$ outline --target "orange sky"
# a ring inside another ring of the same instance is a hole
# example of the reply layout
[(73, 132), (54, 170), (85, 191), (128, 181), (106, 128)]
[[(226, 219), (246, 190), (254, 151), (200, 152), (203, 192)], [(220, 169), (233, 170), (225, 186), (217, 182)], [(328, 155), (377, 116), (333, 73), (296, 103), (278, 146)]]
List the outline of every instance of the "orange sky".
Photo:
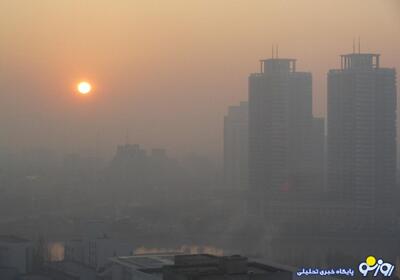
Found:
[[(298, 59), (298, 69), (312, 71), (314, 83), (314, 114), (324, 117), (326, 109), (326, 71), (339, 65), (339, 54), (351, 52), (353, 37), (361, 36), (361, 51), (382, 53), (381, 62), (383, 66), (400, 68), (400, 1), (390, 0), (171, 0), (150, 1), (120, 0), (116, 1), (94, 0), (1, 0), (0, 5), (0, 123), (1, 130), (0, 146), (17, 150), (22, 148), (47, 147), (65, 152), (93, 151), (96, 144), (103, 153), (112, 151), (115, 145), (124, 141), (128, 129), (131, 142), (143, 144), (148, 147), (166, 147), (171, 155), (182, 155), (191, 151), (220, 160), (222, 141), (222, 119), (228, 106), (247, 99), (247, 78), (249, 73), (258, 71), (258, 59), (271, 57), (271, 44), (279, 44), (279, 56)], [(94, 82), (95, 92), (91, 98), (80, 98), (72, 93), (75, 84), (82, 77)]]

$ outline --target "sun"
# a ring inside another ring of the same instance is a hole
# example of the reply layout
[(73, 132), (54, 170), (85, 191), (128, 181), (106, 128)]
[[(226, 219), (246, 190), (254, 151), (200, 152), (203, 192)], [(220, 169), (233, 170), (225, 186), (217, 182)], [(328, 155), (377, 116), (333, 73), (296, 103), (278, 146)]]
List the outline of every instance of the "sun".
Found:
[(92, 89), (92, 87), (90, 83), (85, 81), (84, 81), (77, 83), (77, 91), (81, 94), (85, 95), (89, 93)]

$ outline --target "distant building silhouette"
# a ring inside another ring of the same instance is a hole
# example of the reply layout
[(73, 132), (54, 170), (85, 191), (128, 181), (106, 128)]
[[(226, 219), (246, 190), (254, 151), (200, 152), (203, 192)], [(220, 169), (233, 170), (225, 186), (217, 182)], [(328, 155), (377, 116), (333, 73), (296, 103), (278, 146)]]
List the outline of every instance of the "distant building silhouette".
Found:
[(226, 187), (237, 190), (243, 189), (247, 189), (248, 183), (248, 102), (241, 102), (239, 106), (230, 106), (227, 114), (224, 118), (224, 182)]
[(115, 155), (111, 161), (105, 173), (106, 174), (105, 185), (113, 187), (112, 197), (115, 202), (121, 202), (134, 201), (137, 203), (143, 203), (148, 200), (163, 198), (167, 199), (170, 195), (171, 190), (190, 184), (189, 176), (186, 171), (177, 160), (168, 156), (166, 150), (158, 148), (152, 149), (150, 153), (136, 144), (126, 144), (124, 145), (119, 145)]
[(396, 168), (396, 74), (395, 69), (381, 68), (379, 64), (379, 54), (361, 53), (341, 55), (341, 69), (329, 70), (328, 78), (328, 188), (338, 199), (351, 201), (356, 208), (357, 212), (372, 218), (371, 212), (378, 208), (382, 209), (387, 207), (391, 196), (394, 192)]
[(147, 152), (137, 144), (128, 144), (124, 145), (119, 145), (115, 155), (110, 164), (109, 171), (110, 181), (116, 190), (119, 189), (122, 196), (127, 198), (136, 195), (141, 195), (147, 190), (149, 163)]
[(250, 74), (249, 81), (249, 180), (251, 206), (258, 212), (264, 211), (268, 201), (281, 196), (286, 193), (309, 191), (310, 186), (309, 177), (312, 166), (311, 151), (312, 107), (312, 77), (310, 72), (296, 72), (296, 59), (280, 59), (271, 59), (261, 60), (261, 73)]

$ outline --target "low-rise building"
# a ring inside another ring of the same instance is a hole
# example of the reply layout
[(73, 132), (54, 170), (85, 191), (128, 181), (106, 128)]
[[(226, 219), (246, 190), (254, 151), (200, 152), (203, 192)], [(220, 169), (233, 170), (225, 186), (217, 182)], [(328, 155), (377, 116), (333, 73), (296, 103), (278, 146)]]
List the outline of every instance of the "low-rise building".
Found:
[(97, 280), (97, 274), (95, 269), (91, 267), (81, 263), (73, 261), (60, 261), (58, 262), (53, 262), (46, 264), (45, 269), (45, 275), (50, 277), (51, 279), (64, 280)]
[(228, 256), (222, 256), (222, 257), (204, 254), (199, 255), (189, 255), (175, 256), (175, 265), (164, 266), (162, 270), (163, 280), (189, 280), (193, 279), (202, 280), (262, 280), (270, 279), (279, 280), (289, 280), (293, 279), (293, 271), (286, 270), (250, 260), (246, 257), (238, 255)]
[(83, 264), (87, 265), (96, 269), (100, 269), (104, 267), (108, 261), (110, 257), (121, 255), (132, 255), (133, 251), (133, 247), (129, 243), (117, 240), (103, 236), (104, 237), (90, 238), (75, 239), (66, 242), (65, 247), (65, 260), (79, 262)]
[(166, 254), (143, 254), (131, 256), (123, 257), (115, 257), (110, 259), (111, 263), (110, 267), (108, 271), (103, 273), (109, 275), (109, 277), (103, 279), (120, 280), (158, 280), (162, 279), (162, 267), (166, 265), (173, 265), (175, 255), (180, 253), (170, 253)]
[(32, 241), (20, 237), (9, 235), (0, 235), (0, 267), (16, 269), (19, 274), (24, 274), (28, 273), (32, 271), (33, 263), (33, 251), (34, 247)]
[(293, 279), (293, 270), (258, 262), (239, 255), (227, 256), (217, 256), (206, 254), (187, 255), (179, 254), (173, 254), (155, 255), (147, 254), (127, 257), (121, 257), (111, 258), (111, 265), (109, 277), (103, 279), (120, 280), (189, 280), (193, 279), (200, 280), (262, 280), (272, 279), (277, 280), (289, 280)]

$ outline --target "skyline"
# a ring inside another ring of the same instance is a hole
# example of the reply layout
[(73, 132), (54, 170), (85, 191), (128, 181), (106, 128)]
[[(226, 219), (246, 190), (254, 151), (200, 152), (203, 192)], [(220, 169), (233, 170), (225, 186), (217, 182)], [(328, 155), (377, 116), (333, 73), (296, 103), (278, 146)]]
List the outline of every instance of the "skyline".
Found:
[(292, 279), (324, 276), (385, 277), (400, 279), (400, 165), (400, 101), (398, 87), (400, 76), (400, 0), (117, 0), (0, 0), (0, 279), (39, 279), (132, 280), (136, 278), (166, 280), (193, 278), (200, 280), (255, 279)]
[[(396, 13), (400, 7), (396, 1), (370, 1), (362, 7), (362, 13), (354, 14), (362, 1), (327, 1), (323, 4), (315, 1), (255, 1), (253, 6), (240, 9), (241, 5), (222, 2), (215, 4), (209, 2), (186, 5), (179, 1), (173, 1), (170, 5), (122, 2), (118, 5), (109, 5), (104, 1), (86, 1), (83, 7), (76, 2), (60, 1), (56, 4), (43, 0), (40, 5), (33, 2), (17, 1), (3, 1), (0, 31), (5, 43), (0, 46), (0, 78), (1, 104), (0, 123), (3, 129), (0, 146), (15, 149), (44, 146), (65, 152), (78, 152), (92, 149), (96, 141), (100, 151), (113, 154), (117, 144), (124, 143), (127, 129), (132, 143), (144, 144), (145, 148), (164, 147), (172, 156), (195, 152), (218, 161), (222, 159), (222, 134), (223, 118), (228, 107), (247, 99), (247, 76), (258, 71), (258, 60), (270, 57), (272, 44), (279, 44), (279, 57), (296, 58), (299, 62), (299, 71), (310, 71), (313, 75), (314, 116), (326, 116), (326, 74), (329, 69), (340, 68), (340, 55), (352, 52), (353, 38), (361, 37), (361, 52), (376, 52), (381, 54), (381, 66), (399, 68), (400, 39), (395, 36), (400, 24), (400, 18)], [(91, 99), (83, 100), (74, 98), (71, 92), (77, 81), (83, 79), (92, 81), (96, 88)], [(311, 13), (316, 21), (323, 18), (317, 27), (310, 18)], [(338, 10), (341, 18), (334, 16)]]

